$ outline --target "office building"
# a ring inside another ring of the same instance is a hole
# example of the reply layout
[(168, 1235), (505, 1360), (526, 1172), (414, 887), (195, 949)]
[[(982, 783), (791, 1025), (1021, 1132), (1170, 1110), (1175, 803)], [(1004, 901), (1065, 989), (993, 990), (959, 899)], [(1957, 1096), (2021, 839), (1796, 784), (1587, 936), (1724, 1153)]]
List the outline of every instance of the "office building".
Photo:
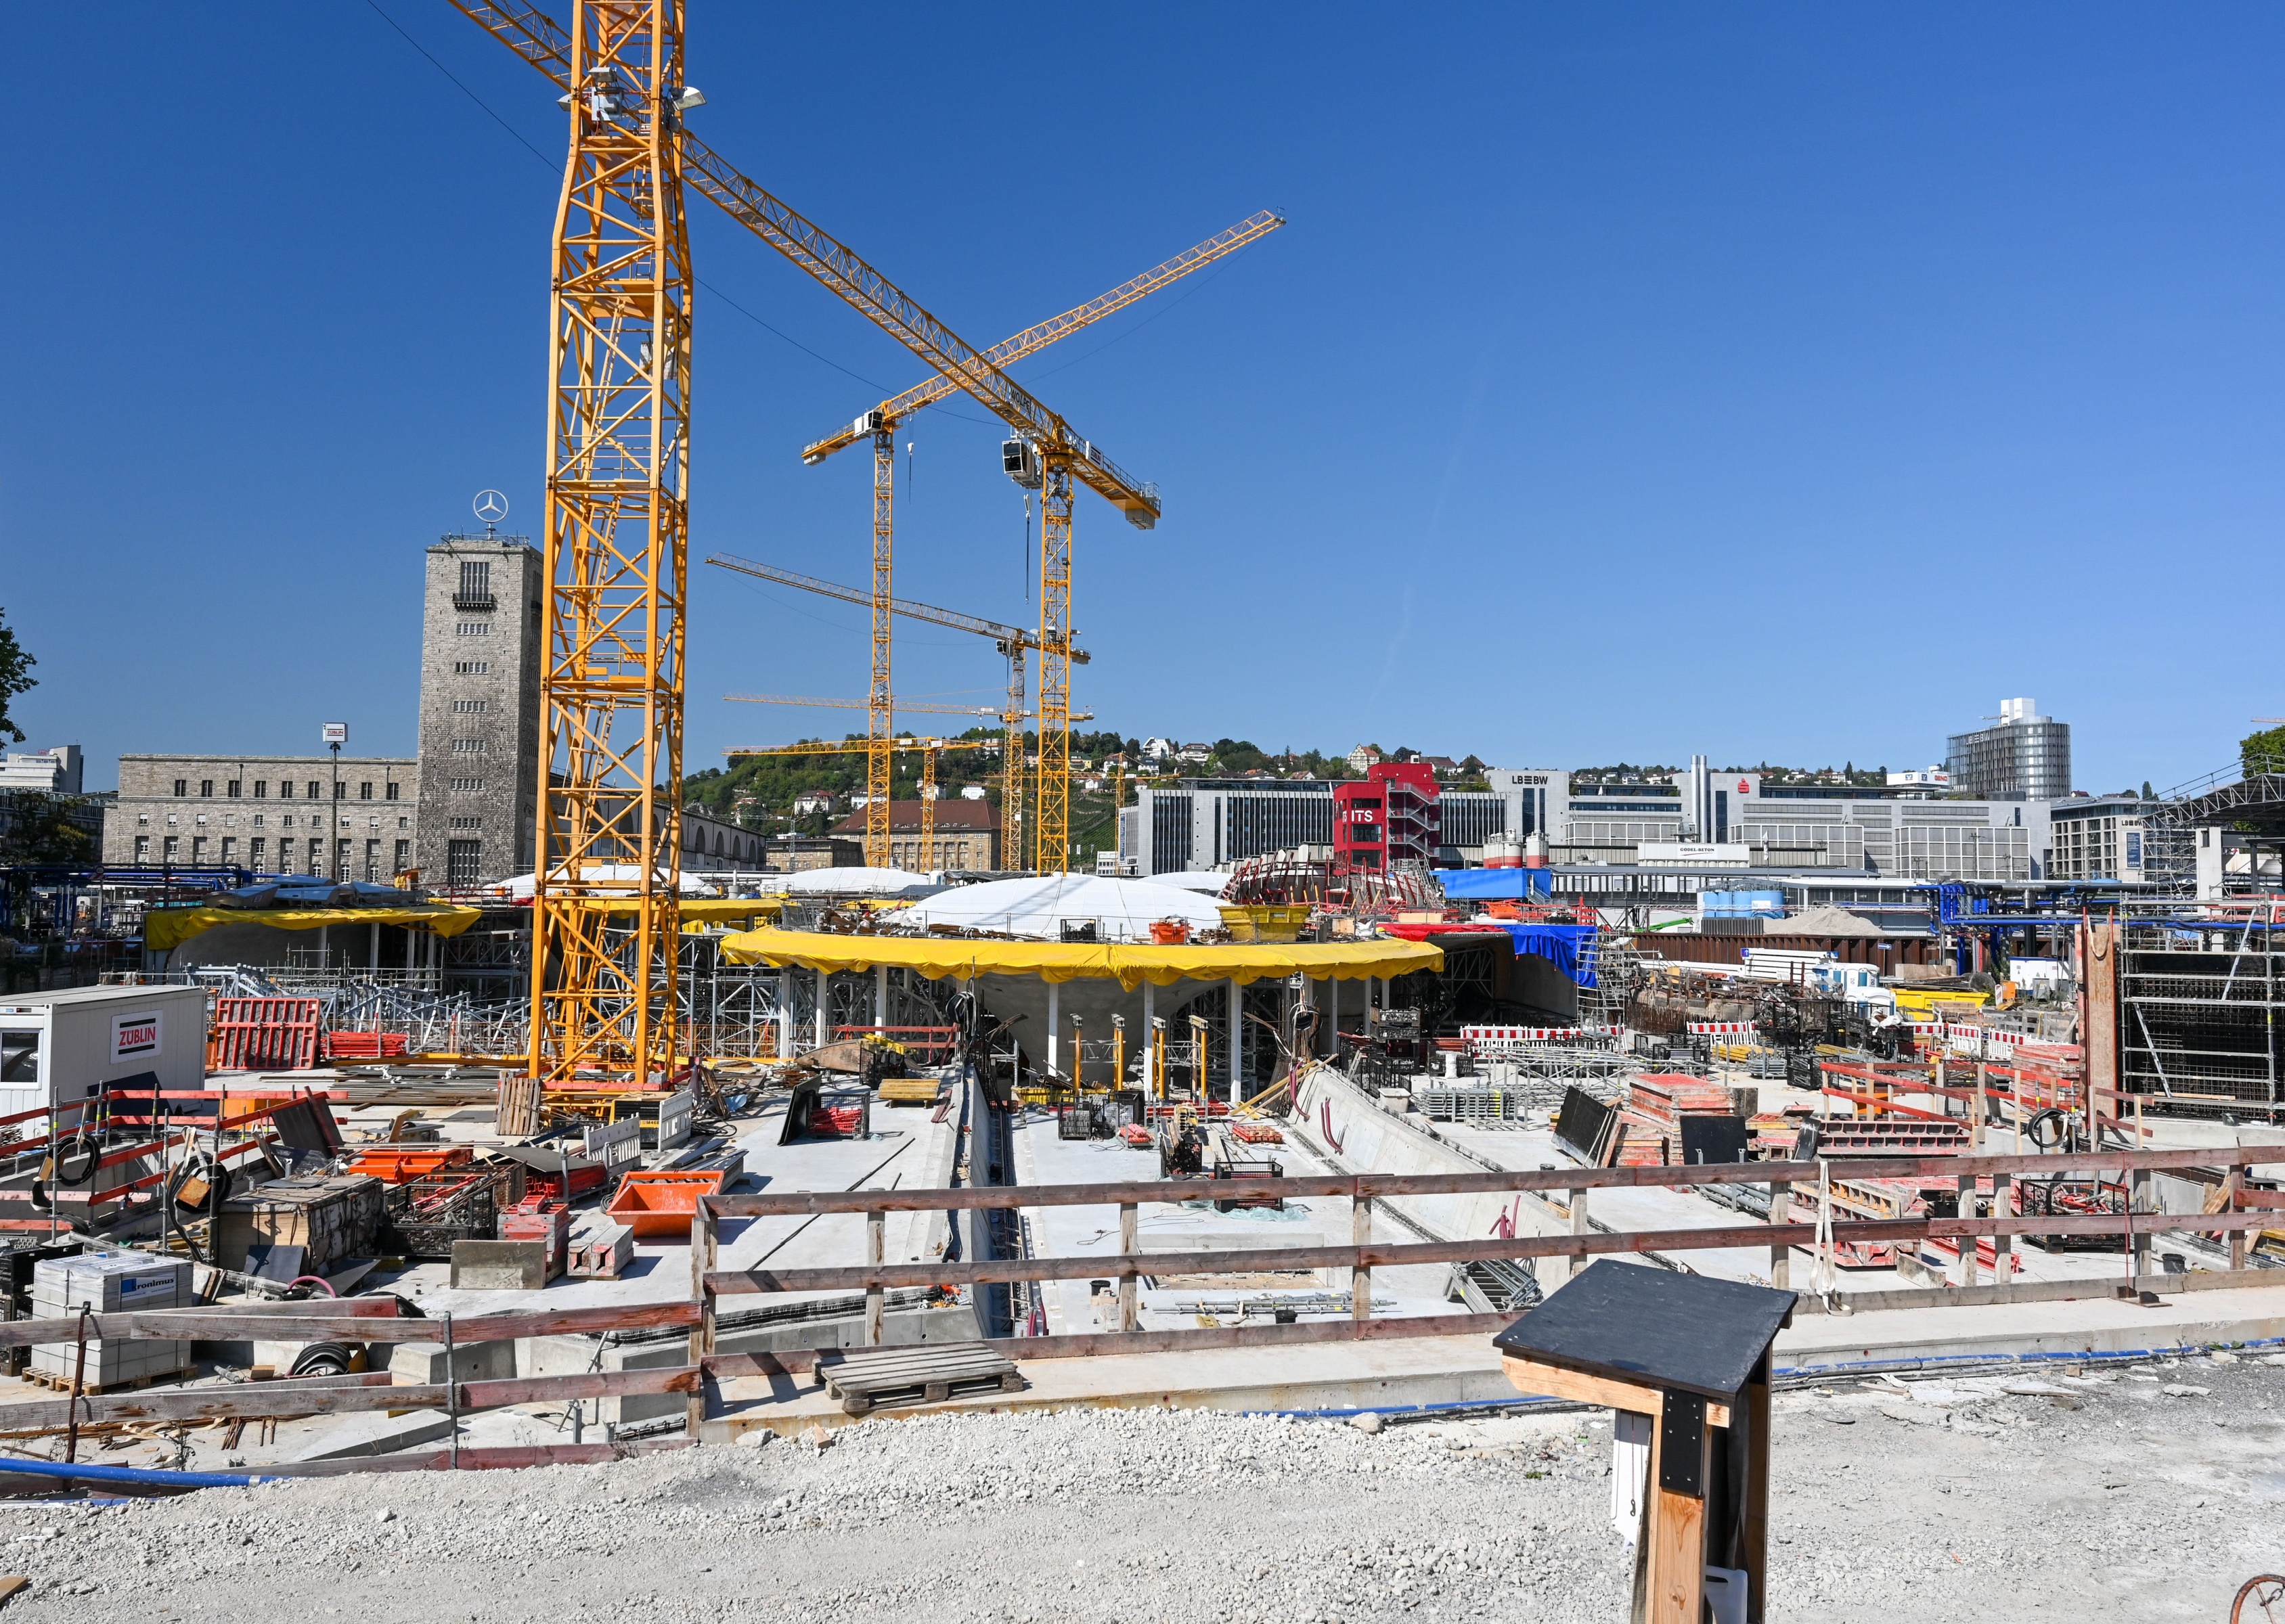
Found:
[(2058, 801), (2072, 795), (2069, 725), (2036, 714), (2036, 701), (2025, 697), (2004, 700), (1995, 726), (1949, 737), (1945, 766), (1952, 792), (1966, 799), (2013, 801)]
[[(923, 848), (921, 800), (891, 801), (889, 866), (916, 873), (945, 871), (992, 872), (1001, 866), (997, 812), (985, 800), (942, 796), (935, 801), (931, 834)], [(829, 829), (828, 836), (862, 843), (867, 815), (860, 809)]]
[(106, 815), (102, 860), (114, 866), (240, 867), (254, 872), (385, 883), (412, 865), (418, 836), (420, 763), (405, 757), (130, 754), (119, 758), (119, 794)]
[[(1438, 797), (1437, 862), (1443, 867), (1480, 863), (1491, 840), (1544, 836), (1556, 865), (1710, 864), (1720, 867), (1843, 870), (1907, 880), (2028, 881), (2046, 876), (2049, 807), (2035, 801), (1924, 799), (1919, 787), (1774, 783), (1757, 772), (1716, 773), (1701, 757), (1684, 772), (1603, 774), (1554, 769), (1492, 769), (1489, 792), (1442, 792)], [(1355, 851), (1336, 839), (1336, 789), (1372, 798), (1363, 786), (1306, 781), (1188, 781), (1138, 789), (1135, 804), (1119, 814), (1119, 871), (1140, 875), (1215, 868), (1274, 851), (1306, 846)]]
[(66, 745), (35, 752), (9, 752), (0, 762), (0, 790), (27, 790), (56, 795), (76, 796), (82, 794), (82, 757), (79, 745)]
[(2136, 796), (2073, 797), (2048, 808), (2051, 834), (2047, 878), (2061, 881), (2117, 881), (2139, 883), (2144, 879), (2144, 803)]

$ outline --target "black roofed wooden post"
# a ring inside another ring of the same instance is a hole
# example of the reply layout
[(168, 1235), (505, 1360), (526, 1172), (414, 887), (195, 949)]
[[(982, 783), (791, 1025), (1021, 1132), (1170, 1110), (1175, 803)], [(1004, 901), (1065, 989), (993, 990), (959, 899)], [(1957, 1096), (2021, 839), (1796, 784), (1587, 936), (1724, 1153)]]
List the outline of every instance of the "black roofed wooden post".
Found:
[(1602, 1259), (1495, 1339), (1510, 1379), (1521, 1393), (1555, 1396), (1652, 1417), (1652, 1444), (1637, 1540), (1632, 1618), (1636, 1624), (1700, 1624), (1708, 1606), (1716, 1623), (1763, 1620), (1769, 1486), (1770, 1353), (1777, 1333), (1790, 1322), (1794, 1293)]

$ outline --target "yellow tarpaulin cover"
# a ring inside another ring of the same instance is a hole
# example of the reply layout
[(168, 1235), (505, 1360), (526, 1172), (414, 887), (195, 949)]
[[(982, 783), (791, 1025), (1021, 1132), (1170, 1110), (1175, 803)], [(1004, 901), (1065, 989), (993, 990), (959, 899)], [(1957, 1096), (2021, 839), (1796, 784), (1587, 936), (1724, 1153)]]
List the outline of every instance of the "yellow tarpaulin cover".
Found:
[(723, 938), (720, 950), (734, 960), (840, 972), (888, 965), (908, 968), (930, 979), (965, 979), (989, 975), (1032, 976), (1056, 983), (1084, 977), (1116, 978), (1129, 992), (1144, 981), (1163, 986), (1185, 979), (1246, 983), (1301, 972), (1315, 980), (1393, 977), (1443, 968), (1444, 951), (1431, 945), (1391, 939), (1325, 944), (1252, 944), (1221, 945), (1111, 945), (828, 934), (765, 928)]
[(328, 926), (384, 923), (422, 927), (443, 938), (457, 936), (476, 922), (482, 911), (473, 906), (438, 906), (359, 908), (330, 907), (271, 909), (211, 907), (155, 910), (145, 917), (145, 945), (152, 951), (170, 951), (187, 939), (214, 927), (229, 924), (256, 924), (281, 930), (308, 930)]

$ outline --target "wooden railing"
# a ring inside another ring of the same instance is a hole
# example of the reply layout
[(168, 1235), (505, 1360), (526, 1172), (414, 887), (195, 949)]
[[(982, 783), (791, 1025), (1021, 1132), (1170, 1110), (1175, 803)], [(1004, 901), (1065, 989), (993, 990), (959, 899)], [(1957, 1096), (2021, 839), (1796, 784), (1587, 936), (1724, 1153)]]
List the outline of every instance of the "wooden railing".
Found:
[[(866, 1344), (881, 1342), (887, 1289), (1107, 1277), (1119, 1282), (1119, 1332), (998, 1339), (993, 1345), (1017, 1357), (1042, 1358), (1277, 1342), (1472, 1334), (1509, 1323), (1512, 1314), (1452, 1314), (1372, 1319), (1371, 1270), (1411, 1265), (1557, 1257), (1582, 1265), (1590, 1256), (1767, 1247), (1772, 1284), (1788, 1286), (1792, 1251), (1820, 1243), (1960, 1242), (1953, 1290), (1879, 1294), (1883, 1306), (1904, 1296), (1936, 1304), (2108, 1293), (2098, 1280), (2019, 1285), (2011, 1277), (2015, 1236), (2121, 1236), (2131, 1283), (2147, 1282), (2148, 1244), (2160, 1233), (2192, 1232), (2231, 1237), (2230, 1283), (2285, 1283), (2285, 1276), (2244, 1269), (2243, 1235), (2279, 1221), (2270, 1215), (2285, 1194), (2242, 1190), (2244, 1166), (2285, 1162), (2285, 1145), (2073, 1154), (1850, 1157), (1827, 1160), (1429, 1174), (1299, 1175), (1269, 1181), (1194, 1180), (1087, 1185), (778, 1193), (703, 1197), (693, 1223), (694, 1355), (713, 1376), (798, 1371), (828, 1349), (724, 1356), (714, 1352), (718, 1299), (749, 1293), (863, 1290)], [(890, 1211), (950, 1211), (1111, 1205), (1119, 1211), (1119, 1252), (1091, 1256), (888, 1263), (883, 1257), (883, 1217)], [(1350, 1321), (1154, 1332), (1138, 1330), (1137, 1282), (1143, 1275), (1243, 1273), (1328, 1267), (1354, 1270)], [(1284, 1197), (1341, 1196), (1354, 1203), (1351, 1244), (1142, 1253), (1135, 1243), (1141, 1204), (1243, 1198), (1272, 1191)], [(1378, 1198), (1562, 1191), (1568, 1233), (1462, 1240), (1376, 1243), (1370, 1236)], [(866, 1218), (866, 1261), (843, 1267), (719, 1271), (716, 1267), (722, 1220), (859, 1212)], [(1768, 1221), (1625, 1232), (1597, 1231), (1587, 1221), (1588, 1192), (1603, 1189), (1737, 1185), (1771, 1187)], [(1795, 1222), (1791, 1209), (1796, 1187), (1826, 1179), (1941, 1181), (1959, 1191), (1960, 1216)], [(2132, 1186), (2124, 1213), (1985, 1215), (1966, 1211), (1983, 1202), (2006, 1208), (2014, 1179), (2109, 1175)], [(2136, 1210), (2155, 1173), (2196, 1169), (2218, 1181), (2227, 1198), (2221, 1212), (2183, 1214)], [(1979, 1288), (1975, 1239), (1995, 1238), (1995, 1285)]]
[[(394, 1297), (159, 1310), (0, 1323), (0, 1347), (129, 1337), (187, 1340), (314, 1339), (453, 1345), (622, 1330), (690, 1329), (688, 1361), (666, 1369), (391, 1385), (387, 1374), (64, 1398), (0, 1408), (0, 1432), (123, 1419), (185, 1421), (439, 1407), (454, 1415), (499, 1405), (681, 1393), (694, 1438), (707, 1415), (710, 1383), (720, 1377), (806, 1370), (832, 1348), (725, 1355), (716, 1346), (720, 1298), (750, 1293), (862, 1290), (867, 1343), (883, 1340), (888, 1289), (1103, 1277), (1119, 1281), (1120, 1330), (994, 1340), (993, 1347), (1026, 1360), (1260, 1344), (1484, 1334), (1512, 1321), (1512, 1314), (1372, 1317), (1371, 1270), (1465, 1261), (1768, 1248), (1772, 1283), (1787, 1283), (1792, 1251), (1830, 1242), (1961, 1242), (1953, 1287), (1924, 1292), (1848, 1293), (1861, 1306), (2018, 1300), (2198, 1284), (2285, 1283), (2285, 1275), (2244, 1269), (2243, 1236), (2278, 1222), (2285, 1191), (2244, 1189), (2243, 1168), (2285, 1162), (2285, 1145), (2036, 1155), (1865, 1157), (1684, 1166), (1541, 1169), (1449, 1174), (1302, 1175), (1270, 1181), (1193, 1180), (1056, 1186), (780, 1193), (703, 1197), (693, 1218), (689, 1298), (630, 1306), (400, 1319)], [(1119, 1251), (1098, 1256), (889, 1263), (883, 1254), (885, 1213), (1108, 1205), (1119, 1211)], [(1142, 1275), (1328, 1268), (1354, 1270), (1350, 1320), (1162, 1331), (1139, 1330), (1137, 1287)], [(1964, 1210), (1986, 1200), (2005, 1208), (2015, 1179), (2112, 1177), (2131, 1191), (2124, 1213), (2021, 1214), (1795, 1221), (1796, 1191), (1824, 1178), (1940, 1181), (1959, 1191)], [(1283, 1197), (1344, 1197), (1354, 1204), (1349, 1244), (1142, 1253), (1136, 1242), (1141, 1205), (1260, 1196), (1273, 1190)], [(1375, 1202), (1394, 1197), (1560, 1192), (1565, 1233), (1396, 1243), (1371, 1239)], [(850, 1212), (864, 1216), (865, 1260), (837, 1267), (724, 1271), (718, 1264), (724, 1220)], [(1586, 1219), (1593, 1190), (1740, 1185), (1771, 1187), (1768, 1220), (1616, 1233), (1594, 1229)], [(2121, 1236), (2124, 1278), (2019, 1284), (2011, 1278), (2010, 1243), (2016, 1235)], [(2158, 1279), (2146, 1267), (2152, 1238), (2172, 1232), (2229, 1236), (2231, 1270)], [(2148, 1211), (2149, 1179), (2165, 1171), (2188, 1173), (2216, 1188), (2218, 1210), (2208, 1213)], [(1975, 1239), (1995, 1237), (1998, 1280), (1980, 1286)]]

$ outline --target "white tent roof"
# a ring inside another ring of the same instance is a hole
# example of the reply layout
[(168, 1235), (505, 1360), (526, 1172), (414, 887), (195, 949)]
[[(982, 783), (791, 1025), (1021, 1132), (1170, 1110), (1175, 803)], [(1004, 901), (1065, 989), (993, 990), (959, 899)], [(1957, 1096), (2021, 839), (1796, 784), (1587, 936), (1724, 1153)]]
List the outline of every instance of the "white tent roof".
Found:
[[(620, 886), (622, 894), (633, 895), (641, 872), (637, 865), (590, 864), (585, 870), (585, 878), (591, 883)], [(528, 872), (481, 888), (482, 894), (521, 901), (531, 899), (535, 890), (535, 875)], [(709, 897), (720, 895), (718, 890), (689, 873), (679, 875), (679, 889), (681, 895)]]
[(787, 874), (755, 876), (755, 890), (764, 895), (881, 897), (934, 889), (938, 883), (929, 875), (893, 867), (825, 867)]
[(959, 888), (921, 901), (897, 915), (899, 924), (923, 927), (939, 924), (994, 930), (1043, 940), (1059, 939), (1064, 922), (1095, 922), (1100, 941), (1148, 941), (1152, 922), (1177, 919), (1200, 929), (1220, 928), (1224, 921), (1213, 903), (1192, 891), (1151, 881), (1118, 879), (1069, 874), (991, 882)]
[(1212, 871), (1186, 871), (1158, 875), (1150, 877), (1150, 883), (1177, 888), (1212, 897), (1221, 897), (1228, 883), (1235, 876), (1229, 873)]

